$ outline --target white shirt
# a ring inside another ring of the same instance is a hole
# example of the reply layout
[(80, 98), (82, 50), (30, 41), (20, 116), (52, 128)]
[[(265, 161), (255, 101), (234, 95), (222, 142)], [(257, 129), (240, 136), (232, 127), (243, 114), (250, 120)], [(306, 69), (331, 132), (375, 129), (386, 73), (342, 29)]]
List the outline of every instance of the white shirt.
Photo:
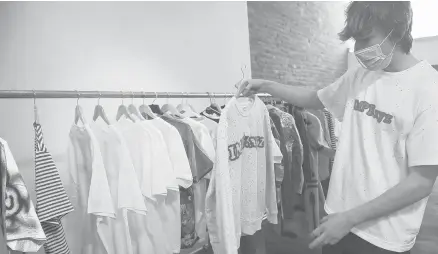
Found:
[(281, 160), (282, 155), (275, 141), (271, 130), (269, 114), (264, 103), (256, 96), (253, 101), (248, 102), (246, 98), (237, 99), (233, 97), (222, 112), (217, 133), (217, 141), (216, 160), (206, 198), (206, 212), (211, 244), (215, 253), (228, 254), (236, 254), (239, 247), (241, 234), (251, 235), (261, 229), (261, 223), (266, 211), (268, 220), (273, 223), (277, 223), (277, 210), (274, 162)]
[(92, 122), (91, 127), (99, 143), (102, 156), (107, 174), (111, 194), (117, 213), (115, 219), (106, 219), (103, 229), (105, 232), (105, 237), (102, 241), (108, 254), (124, 253), (129, 254), (133, 254), (131, 239), (131, 235), (129, 230), (128, 217), (128, 211), (132, 211), (140, 214), (146, 216), (146, 208), (137, 177), (129, 152), (127, 145), (121, 135), (114, 126), (103, 123), (98, 123)]
[[(148, 121), (148, 122), (155, 126), (162, 134), (164, 138), (167, 150), (166, 154), (168, 155), (171, 163), (175, 178), (176, 184), (184, 188), (187, 188), (191, 186), (193, 182), (193, 178), (183, 142), (177, 129), (159, 117)], [(171, 247), (173, 253), (179, 253), (181, 249), (181, 215), (179, 189), (170, 191), (168, 191), (165, 205), (161, 206), (159, 210), (159, 214), (162, 215), (163, 226), (167, 236), (167, 240)]]
[(88, 124), (81, 127), (77, 125), (73, 125), (70, 131), (68, 150), (68, 168), (74, 187), (74, 192), (71, 197), (72, 203), (74, 207), (74, 212), (67, 217), (67, 221), (66, 228), (70, 226), (70, 229), (65, 231), (75, 232), (75, 234), (66, 234), (67, 238), (72, 237), (77, 237), (69, 241), (75, 243), (69, 245), (73, 248), (81, 248), (81, 254), (90, 254), (101, 253), (102, 247), (101, 245), (105, 238), (106, 229), (104, 224), (106, 217), (116, 218), (116, 211), (112, 199), (107, 176), (101, 154), (99, 144)]
[(166, 254), (172, 252), (163, 223), (163, 217), (166, 214), (160, 214), (161, 207), (163, 206), (168, 194), (168, 188), (175, 189), (174, 185), (175, 181), (169, 171), (170, 170), (168, 166), (170, 162), (163, 160), (166, 156), (167, 152), (164, 145), (161, 133), (152, 126), (143, 122), (134, 123), (126, 119), (122, 119), (115, 124), (122, 134), (125, 140), (130, 152), (138, 178), (142, 180), (140, 184), (143, 191), (144, 201), (146, 205), (148, 212), (147, 216), (141, 216), (134, 214), (128, 218), (130, 227), (132, 240), (134, 247), (134, 253), (139, 254), (147, 253), (162, 254)]
[[(409, 175), (409, 167), (424, 165), (438, 165), (438, 81), (438, 72), (425, 62), (421, 62), (409, 69), (398, 73), (373, 72), (360, 68), (350, 70), (335, 83), (319, 91), (318, 95), (323, 104), (342, 122), (342, 131), (332, 173), (325, 209), (327, 213), (342, 212), (359, 206), (376, 198), (399, 183)], [(414, 244), (421, 225), (427, 201), (427, 198), (390, 215), (358, 225), (351, 231), (369, 242), (388, 251), (402, 252), (410, 250)]]

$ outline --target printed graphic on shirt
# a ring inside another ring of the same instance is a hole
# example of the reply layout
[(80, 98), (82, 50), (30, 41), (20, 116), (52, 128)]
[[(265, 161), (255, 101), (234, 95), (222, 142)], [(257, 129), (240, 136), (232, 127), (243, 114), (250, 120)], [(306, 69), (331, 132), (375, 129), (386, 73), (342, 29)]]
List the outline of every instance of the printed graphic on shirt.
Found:
[(376, 107), (376, 105), (368, 103), (367, 101), (360, 101), (356, 99), (354, 105), (354, 110), (358, 111), (359, 112), (365, 112), (365, 110), (368, 110), (366, 114), (368, 116), (370, 116), (376, 119), (378, 123), (382, 122), (387, 124), (391, 124), (393, 117), (393, 116), (389, 114), (379, 110)]
[(185, 249), (193, 247), (199, 239), (199, 238), (195, 229), (195, 216), (194, 197), (193, 186), (186, 189), (180, 187), (180, 197), (181, 219), (181, 249)]
[(234, 161), (238, 159), (239, 159), (245, 148), (264, 148), (264, 137), (260, 136), (248, 136), (246, 135), (242, 137), (240, 141), (235, 143), (228, 146), (229, 158), (230, 161)]
[(19, 213), (28, 213), (30, 209), (30, 198), (26, 193), (22, 191), (12, 183), (21, 182), (21, 176), (17, 175), (12, 176), (6, 171), (6, 190), (5, 203), (6, 213), (5, 218), (6, 230), (6, 234), (13, 234), (18, 232), (21, 226), (26, 226), (26, 223), (29, 227), (33, 227), (32, 218), (28, 221), (20, 220)]

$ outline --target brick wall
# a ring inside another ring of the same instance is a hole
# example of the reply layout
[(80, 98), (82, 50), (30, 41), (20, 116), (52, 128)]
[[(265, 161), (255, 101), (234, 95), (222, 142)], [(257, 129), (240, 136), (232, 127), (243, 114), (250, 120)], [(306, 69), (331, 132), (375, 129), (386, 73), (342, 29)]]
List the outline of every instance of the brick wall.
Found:
[(345, 72), (347, 68), (347, 46), (338, 39), (337, 33), (342, 30), (344, 23), (344, 13), (347, 2), (248, 2), (248, 8), (250, 43), (252, 72), (253, 78), (260, 78), (272, 80), (291, 85), (303, 85), (315, 88), (322, 87), (329, 84)]

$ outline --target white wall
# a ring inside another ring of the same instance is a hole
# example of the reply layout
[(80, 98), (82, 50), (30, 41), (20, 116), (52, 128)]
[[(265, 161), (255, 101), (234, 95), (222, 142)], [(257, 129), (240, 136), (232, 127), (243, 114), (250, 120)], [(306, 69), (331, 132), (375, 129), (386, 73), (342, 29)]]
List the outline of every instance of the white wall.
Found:
[[(1, 2), (0, 9), (0, 89), (95, 90), (185, 92), (233, 92), (234, 84), (241, 79), (241, 66), (246, 64), (246, 77), (251, 76), (248, 26), (246, 2)], [(34, 198), (33, 143), (33, 99), (0, 100), (0, 136), (8, 141), (32, 196)], [(76, 99), (38, 99), (37, 103), (47, 145), (54, 156), (61, 172), (65, 173), (64, 158), (69, 130), (73, 121)], [(114, 118), (120, 99), (102, 99), (101, 103), (110, 117)], [(97, 100), (83, 98), (80, 102), (89, 121)], [(199, 109), (207, 107), (208, 101), (192, 99), (191, 103)], [(158, 99), (157, 103), (165, 103), (167, 99)], [(177, 105), (181, 100), (170, 100)], [(130, 103), (132, 99), (126, 99), (126, 103)], [(141, 100), (137, 98), (136, 103), (140, 104)], [(150, 104), (152, 98), (145, 101)]]

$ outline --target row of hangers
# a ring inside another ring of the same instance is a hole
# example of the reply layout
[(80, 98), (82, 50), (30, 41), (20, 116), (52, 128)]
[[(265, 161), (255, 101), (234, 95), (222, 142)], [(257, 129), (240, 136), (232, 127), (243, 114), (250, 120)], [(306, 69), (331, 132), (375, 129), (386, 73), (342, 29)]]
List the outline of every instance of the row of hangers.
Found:
[[(157, 116), (152, 110), (150, 106), (146, 104), (143, 97), (143, 103), (137, 108), (134, 104), (133, 97), (132, 99), (132, 103), (128, 106), (125, 105), (123, 95), (122, 97), (122, 103), (118, 108), (116, 116), (116, 120), (118, 121), (124, 116), (128, 119), (134, 122), (140, 120), (145, 120), (142, 114), (146, 114), (148, 116), (152, 118), (156, 118)], [(191, 117), (198, 118), (202, 117), (196, 111), (192, 105), (188, 103), (188, 98), (184, 101), (183, 97), (181, 103), (176, 107), (168, 102), (161, 107), (161, 112), (167, 112), (176, 117), (183, 118), (186, 116)], [(100, 103), (100, 98), (98, 98), (98, 102), (94, 109), (93, 122), (100, 118), (109, 125), (110, 122), (106, 114), (104, 109)], [(77, 102), (75, 110), (75, 125), (80, 121), (85, 125), (86, 121), (83, 116), (83, 112), (82, 108), (79, 103), (80, 94), (78, 94)], [(207, 108), (212, 110), (220, 114), (221, 108), (216, 102), (216, 98), (210, 92), (210, 104)], [(35, 120), (38, 121), (38, 117), (35, 99), (34, 97)], [(158, 99), (157, 95), (152, 104)], [(182, 115), (181, 112), (185, 112), (185, 116)], [(183, 95), (189, 93), (181, 93)]]
[[(143, 113), (152, 118), (156, 118), (157, 116), (152, 110), (149, 105), (146, 105), (143, 97), (143, 104), (138, 107), (135, 106), (132, 97), (132, 102), (128, 107), (124, 103), (123, 91), (121, 92), (122, 98), (122, 102), (117, 111), (116, 118), (117, 122), (123, 116), (134, 122), (137, 120), (133, 117), (136, 116), (140, 120), (144, 120)], [(201, 117), (195, 110), (192, 105), (188, 103), (188, 97), (184, 104), (184, 97), (182, 96), (182, 102), (176, 107), (169, 103), (168, 102), (161, 107), (161, 112), (168, 112), (177, 117), (183, 118), (180, 112), (185, 112), (185, 116), (196, 117)], [(100, 118), (109, 125), (110, 123), (104, 109), (100, 104), (101, 94), (98, 99), (98, 102), (94, 109), (93, 122)], [(79, 121), (86, 125), (87, 122), (84, 117), (83, 110), (79, 103), (80, 95), (79, 92), (75, 109), (75, 116), (74, 121), (76, 125)], [(221, 107), (217, 104), (213, 93), (208, 93), (210, 98), (210, 104), (207, 108), (219, 114), (221, 113)], [(237, 91), (234, 97), (239, 98), (242, 92), (242, 82), (245, 78), (245, 74), (246, 64), (241, 68), (242, 78), (235, 86)], [(36, 103), (36, 95), (34, 90), (34, 119), (37, 124), (39, 121), (38, 113)], [(158, 99), (158, 95), (156, 92), (156, 97), (152, 103), (153, 104)], [(187, 94), (182, 92), (181, 95)], [(233, 95), (230, 92), (230, 97)]]

